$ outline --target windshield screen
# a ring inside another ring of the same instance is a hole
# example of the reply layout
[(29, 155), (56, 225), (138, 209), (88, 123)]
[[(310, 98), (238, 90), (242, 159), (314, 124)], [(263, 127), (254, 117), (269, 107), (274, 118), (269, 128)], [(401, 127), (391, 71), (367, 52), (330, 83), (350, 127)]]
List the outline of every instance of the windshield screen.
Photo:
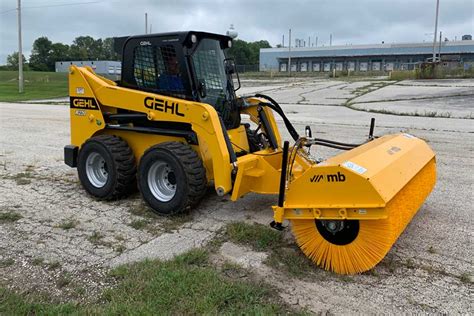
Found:
[(225, 73), (224, 64), (225, 56), (223, 50), (221, 49), (219, 41), (211, 39), (202, 39), (192, 57), (194, 68), (198, 82), (201, 81), (205, 83), (207, 96), (201, 99), (201, 102), (207, 103), (215, 107), (225, 119), (225, 111), (226, 105), (230, 99), (229, 96), (229, 89), (227, 89), (227, 77)]

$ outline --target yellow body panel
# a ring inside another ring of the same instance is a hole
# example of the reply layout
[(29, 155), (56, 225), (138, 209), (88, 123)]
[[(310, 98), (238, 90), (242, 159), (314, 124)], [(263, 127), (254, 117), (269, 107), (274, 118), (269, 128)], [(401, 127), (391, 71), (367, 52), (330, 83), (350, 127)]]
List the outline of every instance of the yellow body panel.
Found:
[(242, 124), (239, 127), (228, 131), (229, 138), (232, 144), (233, 148), (236, 153), (244, 151), (247, 152), (249, 151), (249, 145), (245, 128)]
[[(91, 98), (95, 100), (98, 108), (93, 110), (87, 109), (85, 117), (74, 115), (74, 109), (71, 109), (71, 141), (73, 145), (80, 146), (88, 139), (105, 127), (100, 107), (109, 106), (110, 108), (130, 110), (147, 114), (149, 120), (190, 123), (198, 138), (200, 156), (205, 157), (212, 156), (212, 169), (205, 160), (206, 166), (211, 169), (215, 186), (220, 192), (227, 193), (232, 189), (231, 175), (233, 167), (230, 161), (218, 115), (214, 108), (207, 104), (194, 102), (116, 86), (109, 81), (98, 76), (86, 68), (71, 66), (69, 78), (70, 98)], [(141, 156), (140, 152), (136, 152), (136, 157)], [(157, 143), (149, 143), (149, 147)], [(137, 135), (138, 139), (143, 135)], [(146, 142), (144, 139), (138, 142)], [(141, 148), (147, 145), (140, 145)]]

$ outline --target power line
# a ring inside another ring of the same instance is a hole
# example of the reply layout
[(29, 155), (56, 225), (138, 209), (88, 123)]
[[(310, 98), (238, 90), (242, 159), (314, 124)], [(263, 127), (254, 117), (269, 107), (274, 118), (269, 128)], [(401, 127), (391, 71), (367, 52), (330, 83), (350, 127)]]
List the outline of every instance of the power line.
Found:
[[(22, 7), (22, 9), (30, 9), (39, 8), (58, 7), (71, 6), (88, 4), (92, 4), (104, 2), (102, 1), (91, 1), (89, 2), (84, 2), (72, 3), (58, 4), (46, 5), (34, 6), (30, 6)], [(2, 14), (17, 10), (17, 8), (13, 8), (5, 11), (0, 12), (0, 14)]]

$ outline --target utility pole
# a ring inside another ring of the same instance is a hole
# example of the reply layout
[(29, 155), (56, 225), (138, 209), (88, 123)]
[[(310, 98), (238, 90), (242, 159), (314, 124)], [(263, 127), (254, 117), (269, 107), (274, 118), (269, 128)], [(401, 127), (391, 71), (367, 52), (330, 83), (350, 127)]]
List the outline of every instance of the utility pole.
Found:
[(311, 39), (309, 35), (308, 40), (308, 47), (311, 47)]
[(291, 75), (291, 29), (289, 29), (289, 45), (288, 49), (289, 47), (288, 54), (288, 72), (290, 77)]
[(21, 0), (17, 0), (18, 25), (18, 44), (19, 48), (18, 53), (18, 62), (19, 78), (18, 76), (19, 82), (18, 86), (19, 90), (19, 94), (24, 92), (24, 85), (23, 68), (23, 64), (22, 45), (22, 41), (21, 20)]
[(284, 47), (285, 40), (284, 37), (284, 33), (282, 36), (282, 47)]
[(439, 6), (439, 0), (437, 0), (436, 7), (435, 24), (434, 36), (433, 47), (433, 62), (435, 62), (436, 58), (436, 48), (437, 32), (438, 24)]
[(152, 34), (152, 24), (150, 24), (150, 32), (148, 33)]
[(330, 34), (330, 44), (328, 45), (332, 46), (332, 34)]
[(145, 15), (145, 34), (148, 34), (148, 17), (146, 12)]
[(442, 31), (440, 31), (439, 43), (439, 47), (438, 56), (440, 62), (441, 60), (441, 52), (442, 36)]
[(318, 44), (318, 38), (316, 35), (315, 41), (315, 45), (317, 48)]

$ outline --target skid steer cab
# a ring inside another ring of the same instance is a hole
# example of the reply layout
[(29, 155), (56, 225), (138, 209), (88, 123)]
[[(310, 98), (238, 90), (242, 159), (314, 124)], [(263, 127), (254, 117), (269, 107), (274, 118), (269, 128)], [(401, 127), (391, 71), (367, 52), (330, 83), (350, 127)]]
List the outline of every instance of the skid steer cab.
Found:
[[(105, 200), (119, 199), (139, 189), (143, 198), (153, 211), (163, 215), (177, 214), (196, 206), (204, 196), (209, 186), (213, 186), (219, 197), (228, 193), (233, 201), (251, 192), (278, 195), (278, 203), (273, 207), (274, 215), (272, 227), (282, 230), (285, 219), (290, 221), (297, 241), (304, 253), (322, 267), (340, 273), (357, 273), (370, 269), (382, 259), (429, 194), (435, 182), (435, 155), (425, 142), (409, 134), (399, 134), (373, 137), (373, 120), (368, 139), (360, 144), (350, 144), (312, 137), (308, 126), (304, 136), (300, 136), (275, 100), (265, 95), (242, 97), (236, 95), (240, 82), (234, 62), (225, 55), (232, 44), (232, 38), (222, 35), (191, 31), (187, 32), (142, 35), (116, 38), (116, 47), (122, 58), (121, 79), (115, 82), (98, 75), (89, 67), (71, 66), (69, 76), (71, 143), (65, 147), (65, 164), (77, 168), (80, 181), (85, 190), (94, 197)], [(324, 161), (314, 161), (307, 153), (310, 146), (325, 146), (340, 149), (342, 153)], [(274, 115), (279, 115), (295, 144), (283, 143)]]

